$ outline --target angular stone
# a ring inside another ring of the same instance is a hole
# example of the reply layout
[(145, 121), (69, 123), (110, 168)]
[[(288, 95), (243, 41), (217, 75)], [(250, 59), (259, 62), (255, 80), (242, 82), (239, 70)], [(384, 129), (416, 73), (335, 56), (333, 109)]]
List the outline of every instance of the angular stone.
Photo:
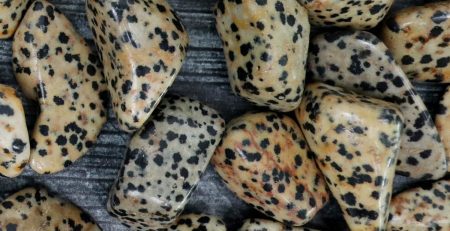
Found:
[(447, 155), (447, 171), (450, 172), (450, 87), (448, 87), (439, 105), (439, 108), (435, 118), (436, 126), (438, 130), (446, 151)]
[(382, 20), (389, 10), (394, 1), (395, 0), (373, 0), (369, 1), (357, 0), (300, 0), (300, 2), (308, 11), (311, 24), (318, 26), (351, 27), (350, 28), (361, 30), (373, 28)]
[(15, 193), (2, 202), (0, 208), (0, 228), (6, 231), (15, 230), (68, 230), (91, 231), (101, 231), (100, 227), (95, 224), (90, 215), (81, 210), (72, 203), (62, 200), (50, 193), (45, 188), (39, 188), (29, 187)]
[(239, 230), (240, 231), (318, 231), (313, 229), (308, 228), (294, 227), (287, 227), (281, 223), (270, 220), (252, 218), (244, 221), (244, 223)]
[(104, 68), (105, 77), (107, 78), (114, 111), (122, 131), (133, 132), (141, 128), (150, 116), (167, 90), (171, 86), (181, 67), (186, 54), (188, 43), (188, 35), (180, 20), (166, 0), (123, 1), (119, 0), (95, 0), (86, 2), (86, 8), (87, 16)]
[(106, 113), (102, 99), (106, 92), (106, 85), (103, 79), (101, 67), (95, 55), (84, 40), (75, 30), (67, 18), (51, 4), (44, 0), (38, 0), (31, 5), (15, 34), (13, 46), (13, 62), (16, 78), (24, 93), (28, 98), (39, 101), (41, 112), (35, 124), (31, 142), (31, 154), (30, 165), (37, 173), (54, 173), (62, 170), (84, 155), (96, 140), (101, 129), (106, 120)]
[(423, 6), (415, 6), (404, 9), (398, 12), (384, 24), (382, 31), (382, 39), (393, 54), (396, 61), (402, 68), (409, 78), (415, 81), (439, 82), (450, 83), (450, 39), (450, 19), (450, 2), (447, 1), (429, 3)]
[(19, 175), (27, 164), (30, 156), (30, 145), (24, 111), (20, 98), (16, 95), (16, 91), (12, 88), (5, 85), (0, 84), (0, 132), (1, 136), (0, 141), (0, 175), (11, 177), (15, 177)]
[(408, 190), (399, 194), (392, 199), (390, 210), (390, 218), (388, 228), (389, 231), (415, 231), (430, 230), (428, 231), (450, 230), (450, 180), (442, 180), (430, 185), (426, 185)]
[(294, 120), (287, 116), (271, 112), (250, 113), (232, 120), (228, 125), (220, 146), (216, 150), (212, 160), (215, 169), (225, 182), (228, 188), (232, 191), (241, 199), (260, 211), (272, 218), (291, 226), (301, 226), (313, 218), (317, 211), (321, 209), (328, 200), (328, 195), (322, 174), (318, 170), (300, 129)]
[(29, 0), (5, 0), (0, 3), (0, 39), (6, 39), (12, 37), (16, 30), (22, 17), (26, 11)]
[(275, 0), (253, 1), (232, 1), (220, 0), (215, 9), (214, 13), (216, 17), (216, 27), (223, 42), (225, 58), (227, 62), (229, 81), (234, 92), (244, 98), (260, 106), (267, 106), (272, 109), (285, 112), (294, 110), (300, 103), (304, 88), (305, 74), (305, 66), (309, 41), (310, 27), (306, 11), (296, 0), (279, 1)]
[(401, 113), (393, 104), (348, 92), (338, 87), (331, 86), (321, 83), (314, 83), (306, 87), (304, 99), (296, 113), (297, 118), (308, 143), (316, 157), (316, 162), (324, 175), (330, 189), (340, 206), (350, 230), (384, 230), (388, 219), (388, 212), (395, 172), (395, 165), (400, 145), (401, 130), (403, 125)]
[(161, 102), (144, 127), (133, 136), (118, 178), (110, 193), (108, 203), (108, 211), (127, 226), (137, 230), (151, 228), (155, 229), (170, 226), (175, 221), (189, 199), (191, 193), (195, 188), (208, 164), (211, 157), (220, 140), (224, 127), (224, 120), (218, 115), (216, 111), (194, 100), (180, 97), (166, 97)]
[(218, 218), (214, 216), (194, 214), (188, 214), (182, 215), (178, 218), (177, 224), (171, 226), (166, 230), (171, 231), (196, 231), (194, 230), (203, 231), (227, 231), (226, 227), (223, 221)]
[(358, 93), (397, 104), (400, 108), (405, 120), (401, 145), (401, 149), (396, 169), (398, 174), (421, 179), (438, 179), (444, 176), (447, 167), (445, 150), (431, 116), (422, 100), (402, 70), (395, 62), (391, 54), (383, 43), (376, 37), (368, 32), (358, 32), (343, 31), (323, 34), (316, 37), (312, 42), (308, 65), (314, 80), (326, 82), (328, 84), (339, 86)]

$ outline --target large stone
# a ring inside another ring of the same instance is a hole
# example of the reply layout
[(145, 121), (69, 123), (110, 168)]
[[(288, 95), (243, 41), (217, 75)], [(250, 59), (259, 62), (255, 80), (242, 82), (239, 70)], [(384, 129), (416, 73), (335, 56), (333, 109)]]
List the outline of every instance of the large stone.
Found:
[(58, 198), (43, 188), (39, 188), (29, 187), (15, 193), (2, 202), (0, 208), (0, 230), (10, 231), (11, 230), (25, 231), (52, 230), (68, 230), (91, 231), (101, 231), (100, 227), (95, 224), (90, 215), (84, 212), (71, 203)]
[(296, 114), (307, 141), (311, 149), (315, 154), (317, 163), (325, 177), (328, 186), (341, 207), (345, 220), (351, 230), (385, 230), (388, 217), (389, 205), (392, 193), (397, 155), (400, 147), (400, 140), (403, 123), (401, 114), (395, 106), (386, 102), (348, 92), (338, 87), (331, 86), (321, 83), (315, 83), (307, 86), (304, 98)]
[(395, 0), (372, 0), (368, 1), (360, 0), (300, 0), (300, 2), (308, 11), (311, 24), (318, 26), (348, 27), (360, 30), (373, 28), (382, 20), (389, 10), (394, 1)]
[(448, 166), (447, 171), (450, 172), (450, 87), (448, 87), (441, 101), (440, 102), (438, 111), (435, 119), (436, 125), (443, 143), (447, 154), (447, 162)]
[(422, 81), (450, 83), (450, 19), (450, 1), (442, 1), (440, 2), (435, 2), (420, 6), (409, 7), (398, 12), (386, 22), (382, 30), (382, 39), (393, 54), (396, 61), (408, 76), (411, 80), (422, 82)]
[(30, 145), (24, 111), (20, 98), (16, 95), (16, 91), (12, 88), (5, 85), (0, 84), (0, 161), (0, 175), (11, 177), (17, 177), (28, 163), (30, 155)]
[(212, 159), (213, 165), (226, 184), (228, 188), (240, 198), (258, 210), (275, 219), (290, 226), (301, 226), (313, 218), (317, 211), (321, 209), (328, 200), (328, 195), (323, 177), (316, 165), (300, 129), (294, 120), (287, 116), (271, 112), (250, 113), (232, 120), (228, 125), (221, 143)]
[(308, 63), (311, 74), (315, 80), (342, 87), (360, 94), (384, 100), (398, 105), (404, 117), (404, 126), (401, 145), (401, 149), (396, 169), (398, 174), (421, 179), (440, 179), (446, 172), (447, 167), (445, 150), (431, 116), (422, 100), (402, 70), (396, 63), (385, 45), (376, 37), (368, 32), (360, 32), (341, 31), (318, 35), (312, 42)]
[(390, 211), (390, 219), (388, 229), (390, 231), (421, 231), (425, 230), (432, 231), (441, 231), (450, 230), (450, 180), (442, 180), (430, 185), (426, 185), (408, 190), (399, 194), (392, 199)]
[(13, 62), (16, 78), (24, 93), (28, 98), (39, 101), (41, 112), (36, 122), (31, 141), (31, 154), (30, 165), (39, 174), (59, 172), (84, 155), (94, 143), (103, 125), (106, 121), (106, 113), (102, 97), (106, 91), (106, 85), (103, 79), (101, 67), (95, 55), (84, 40), (75, 30), (67, 18), (51, 4), (44, 0), (38, 0), (31, 5), (19, 27), (14, 37), (13, 50)]
[(188, 35), (180, 20), (166, 0), (149, 0), (133, 1), (111, 0), (91, 0), (86, 2), (86, 9), (88, 21), (92, 31), (97, 48), (104, 66), (104, 72), (108, 82), (109, 91), (111, 95), (113, 107), (121, 129), (128, 132), (133, 132), (141, 128), (150, 116), (167, 90), (171, 86), (181, 67), (186, 54), (188, 43)]
[(13, 36), (17, 28), (22, 17), (26, 11), (29, 0), (3, 0), (0, 4), (0, 39), (5, 39), (9, 38)]
[(163, 99), (145, 126), (133, 136), (118, 178), (111, 190), (107, 206), (109, 212), (127, 226), (135, 230), (164, 228), (169, 226), (175, 221), (189, 199), (191, 193), (195, 188), (208, 164), (211, 157), (220, 140), (224, 127), (224, 121), (215, 110), (203, 105), (197, 101), (186, 98), (170, 97)]
[(305, 69), (309, 40), (310, 28), (306, 10), (295, 0), (286, 0), (282, 1), (272, 0), (266, 0), (262, 1), (256, 0), (238, 1), (220, 0), (214, 12), (216, 19), (216, 27), (223, 42), (225, 56), (227, 63), (229, 80), (233, 91), (244, 98), (260, 106), (266, 106), (272, 109), (285, 112), (294, 110), (300, 103), (304, 87), (305, 75)]

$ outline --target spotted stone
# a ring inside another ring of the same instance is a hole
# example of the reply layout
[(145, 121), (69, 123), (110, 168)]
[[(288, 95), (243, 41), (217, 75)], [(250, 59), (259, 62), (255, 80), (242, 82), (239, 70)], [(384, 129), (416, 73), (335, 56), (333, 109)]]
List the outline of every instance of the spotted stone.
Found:
[(314, 83), (306, 87), (304, 99), (296, 113), (297, 118), (308, 143), (316, 157), (316, 162), (324, 175), (329, 188), (338, 202), (348, 225), (351, 230), (384, 230), (388, 217), (388, 212), (395, 172), (395, 164), (400, 146), (400, 140), (403, 123), (402, 115), (393, 104), (348, 92), (338, 87), (331, 86), (321, 83)]
[(188, 214), (184, 215), (181, 215), (175, 225), (172, 225), (166, 230), (171, 231), (225, 231), (227, 230), (224, 222), (217, 217), (213, 216), (196, 214)]
[(26, 124), (24, 110), (20, 98), (16, 95), (16, 91), (12, 88), (5, 85), (0, 84), (0, 132), (1, 136), (0, 141), (0, 175), (11, 177), (15, 177), (19, 175), (27, 164), (30, 156), (30, 144), (28, 136), (28, 132)]
[(244, 223), (239, 230), (240, 231), (318, 231), (313, 229), (308, 228), (296, 227), (288, 227), (286, 226), (281, 223), (275, 221), (262, 219), (251, 218), (244, 221)]
[(368, 1), (358, 0), (300, 0), (300, 2), (308, 11), (311, 24), (318, 26), (349, 27), (360, 30), (373, 28), (384, 18), (394, 1), (395, 0), (372, 0)]
[(233, 91), (244, 98), (260, 106), (266, 106), (272, 109), (285, 112), (294, 110), (300, 103), (304, 87), (305, 75), (305, 66), (309, 41), (310, 27), (306, 11), (296, 0), (270, 0), (260, 1), (256, 0), (240, 1), (220, 0), (215, 9), (214, 13), (216, 17), (216, 26), (223, 43), (225, 57), (227, 63), (229, 80)]
[(186, 98), (174, 97), (168, 97), (163, 100), (144, 127), (133, 136), (118, 178), (110, 193), (107, 207), (109, 212), (127, 226), (135, 230), (143, 230), (162, 228), (172, 225), (183, 210), (192, 192), (198, 183), (202, 174), (206, 168), (224, 130), (224, 121), (215, 110), (203, 105), (197, 101)]
[[(314, 80), (326, 82), (328, 84), (339, 86), (358, 93), (390, 102), (398, 105), (405, 119), (400, 152), (396, 169), (398, 174), (419, 179), (440, 179), (446, 172), (447, 167), (445, 150), (431, 116), (419, 95), (418, 95), (402, 70), (395, 62), (391, 54), (383, 43), (376, 37), (368, 32), (358, 32), (343, 31), (320, 34), (312, 41), (308, 65)], [(424, 157), (423, 153), (430, 153)]]
[(228, 125), (223, 138), (212, 159), (215, 169), (229, 188), (240, 198), (268, 216), (274, 219), (291, 226), (303, 225), (313, 218), (317, 211), (321, 209), (328, 200), (328, 195), (322, 175), (317, 168), (305, 140), (296, 122), (287, 116), (270, 112), (250, 113), (232, 120)]
[[(448, 87), (439, 105), (439, 108), (435, 119), (436, 125), (443, 143), (444, 144), (447, 155), (447, 162), (448, 166), (447, 171), (450, 172), (450, 87)], [(424, 152), (421, 156), (425, 157), (429, 156), (430, 152)]]
[(384, 24), (382, 32), (382, 39), (393, 54), (396, 61), (402, 68), (409, 78), (415, 81), (439, 82), (450, 83), (450, 19), (450, 1), (442, 1), (427, 4), (423, 6), (415, 6), (404, 9), (398, 12)]
[(150, 0), (134, 1), (112, 0), (94, 0), (85, 2), (88, 21), (94, 37), (95, 42), (104, 66), (104, 70), (112, 100), (112, 105), (121, 129), (128, 132), (133, 132), (141, 128), (150, 116), (169, 87), (173, 82), (181, 67), (186, 54), (188, 43), (188, 35), (180, 20), (166, 0)]
[(421, 187), (411, 189), (401, 193), (393, 197), (390, 210), (390, 219), (388, 229), (390, 231), (420, 231), (424, 230), (433, 231), (439, 231), (450, 230), (450, 180), (442, 180), (430, 185), (425, 185)]
[(36, 188), (30, 187), (21, 190), (10, 196), (0, 204), (0, 228), (6, 231), (23, 230), (67, 230), (90, 231), (101, 231), (100, 227), (95, 224), (90, 215), (81, 210), (73, 204), (63, 200), (48, 192), (43, 188)]
[(29, 0), (3, 0), (0, 4), (0, 39), (5, 39), (9, 38), (13, 36), (17, 28), (22, 17), (26, 11)]
[(36, 122), (32, 135), (30, 165), (39, 174), (59, 172), (85, 154), (95, 141), (103, 125), (106, 121), (106, 113), (103, 103), (106, 88), (101, 71), (101, 66), (96, 57), (82, 37), (75, 30), (67, 18), (56, 8), (46, 0), (38, 0), (31, 5), (20, 25), (15, 35), (13, 45), (13, 62), (16, 78), (24, 93), (28, 98), (39, 101), (41, 112)]

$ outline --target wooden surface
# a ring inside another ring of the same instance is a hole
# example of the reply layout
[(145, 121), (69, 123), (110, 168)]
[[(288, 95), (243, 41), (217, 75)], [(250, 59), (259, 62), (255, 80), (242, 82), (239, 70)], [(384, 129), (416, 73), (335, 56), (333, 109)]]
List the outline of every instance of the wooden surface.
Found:
[[(109, 109), (109, 120), (103, 129), (96, 144), (87, 155), (65, 170), (57, 174), (40, 176), (31, 171), (28, 167), (20, 177), (14, 179), (0, 178), (0, 200), (28, 185), (43, 185), (60, 196), (73, 202), (91, 214), (105, 231), (115, 231), (128, 230), (107, 213), (105, 206), (108, 192), (115, 178), (119, 168), (130, 136), (119, 131)], [(190, 45), (187, 59), (180, 74), (169, 92), (200, 100), (221, 112), (227, 121), (249, 110), (261, 110), (234, 95), (229, 87), (225, 62), (220, 41), (215, 29), (212, 8), (217, 0), (169, 0), (187, 28), (190, 38)], [(186, 212), (199, 212), (221, 216), (225, 220), (231, 230), (236, 230), (244, 218), (262, 216), (257, 212), (234, 196), (225, 186), (212, 168), (209, 166), (186, 208)], [(87, 26), (83, 0), (51, 0), (55, 5), (70, 19), (78, 31), (89, 40), (93, 37)], [(347, 230), (338, 207), (333, 200), (328, 206), (321, 210), (314, 220), (307, 225), (325, 230)], [(12, 72), (11, 55), (11, 48), (12, 40), (0, 41), (0, 83), (11, 85), (20, 91)], [(430, 110), (434, 112), (439, 99), (445, 86), (439, 85), (416, 85)], [(34, 121), (39, 112), (36, 104), (27, 100), (22, 97), (27, 115), (28, 127), (32, 129)], [(394, 11), (408, 5), (421, 4), (432, 1), (418, 0), (397, 0), (393, 8)], [(397, 176), (395, 188), (396, 192), (404, 189), (415, 182)]]

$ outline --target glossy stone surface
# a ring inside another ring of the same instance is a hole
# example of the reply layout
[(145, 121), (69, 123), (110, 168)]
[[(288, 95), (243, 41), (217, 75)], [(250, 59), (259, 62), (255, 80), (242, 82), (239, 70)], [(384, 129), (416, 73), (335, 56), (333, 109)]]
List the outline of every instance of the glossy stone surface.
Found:
[(286, 224), (296, 226), (303, 225), (313, 218), (317, 211), (321, 209), (328, 200), (328, 196), (324, 180), (315, 163), (300, 129), (294, 120), (286, 116), (272, 112), (264, 112), (260, 113), (250, 113), (234, 119), (228, 124), (221, 143), (217, 149), (211, 162), (230, 190), (243, 200), (270, 217)]
[(194, 100), (174, 96), (164, 98), (144, 127), (134, 135), (131, 141), (118, 177), (110, 193), (108, 203), (108, 211), (128, 227), (136, 230), (164, 228), (176, 221), (178, 215), (180, 215), (192, 192), (195, 188), (208, 164), (211, 157), (220, 140), (224, 127), (224, 120), (218, 115), (216, 111)]
[(47, 1), (38, 0), (31, 5), (15, 34), (13, 46), (13, 63), (16, 78), (24, 93), (30, 99), (39, 101), (41, 112), (35, 124), (31, 141), (31, 154), (30, 165), (37, 173), (54, 173), (62, 170), (84, 155), (94, 143), (103, 125), (106, 121), (106, 112), (102, 102), (106, 88), (101, 71), (101, 66), (97, 61), (96, 57), (84, 40), (75, 30), (72, 25), (63, 14)]
[(357, 0), (301, 0), (300, 1), (308, 11), (311, 24), (319, 26), (348, 27), (359, 30), (363, 30), (373, 28), (382, 20), (389, 10), (394, 1), (395, 0), (371, 0), (369, 1)]
[(150, 0), (134, 1), (110, 0), (94, 0), (85, 2), (88, 21), (92, 31), (97, 48), (104, 66), (104, 72), (108, 82), (109, 91), (111, 95), (114, 110), (122, 131), (133, 132), (141, 128), (150, 116), (168, 89), (172, 84), (180, 69), (186, 55), (186, 49), (188, 45), (188, 35), (181, 22), (166, 0)]
[(401, 193), (394, 197), (393, 197), (390, 210), (390, 219), (388, 229), (390, 231), (415, 231), (430, 230), (428, 231), (450, 230), (450, 180), (442, 180), (433, 184), (411, 189)]
[(370, 97), (381, 99), (398, 105), (404, 117), (405, 126), (403, 130), (401, 149), (396, 169), (397, 173), (402, 175), (420, 179), (440, 179), (445, 173), (447, 168), (445, 151), (432, 118), (422, 100), (413, 87), (400, 67), (396, 63), (385, 45), (376, 37), (368, 32), (358, 32), (342, 31), (318, 35), (312, 42), (308, 65), (314, 80), (342, 87)]
[(415, 81), (424, 82), (422, 81), (450, 83), (450, 5), (450, 1), (441, 1), (427, 4), (423, 6), (415, 6), (404, 9), (398, 12), (386, 22), (382, 30), (382, 39), (386, 45), (393, 54), (396, 61), (402, 68), (409, 78)]
[(16, 94), (16, 92), (13, 88), (0, 84), (0, 159), (0, 175), (11, 177), (15, 177), (19, 175), (27, 164), (30, 156), (30, 145), (23, 106), (21, 101)]
[(281, 223), (270, 220), (261, 219), (257, 219), (251, 218), (253, 219), (247, 219), (239, 230), (240, 231), (315, 231), (317, 230), (307, 228), (295, 227), (291, 228), (286, 226)]
[(30, 187), (21, 190), (8, 197), (1, 203), (0, 210), (0, 228), (6, 231), (15, 230), (19, 231), (24, 230), (68, 230), (91, 231), (99, 231), (101, 230), (92, 219), (90, 215), (81, 210), (73, 204), (58, 198), (43, 188), (38, 188)]
[(6, 39), (12, 37), (17, 28), (22, 17), (27, 9), (26, 8), (29, 0), (5, 0), (0, 3), (0, 39)]
[(227, 63), (229, 80), (233, 91), (244, 98), (260, 106), (266, 106), (274, 110), (285, 112), (294, 110), (300, 103), (304, 87), (305, 75), (305, 66), (309, 41), (310, 27), (306, 10), (295, 0), (278, 1), (274, 0), (256, 1), (252, 0), (246, 1), (238, 1), (220, 0), (215, 9), (214, 13), (216, 17), (216, 28), (221, 38)]
[(166, 230), (171, 231), (227, 231), (226, 227), (223, 221), (221, 221), (218, 217), (205, 215), (195, 214), (186, 214), (180, 216), (178, 220), (176, 225), (172, 225)]
[(317, 164), (324, 175), (329, 188), (339, 204), (350, 230), (384, 230), (388, 217), (389, 202), (391, 198), (395, 172), (395, 165), (400, 145), (401, 130), (403, 125), (401, 112), (393, 105), (383, 101), (359, 95), (346, 91), (341, 88), (319, 83), (314, 83), (306, 87), (304, 99), (296, 113), (297, 118), (311, 150), (315, 153)]
[(448, 166), (447, 171), (450, 172), (450, 87), (448, 87), (440, 102), (438, 112), (435, 119), (436, 125), (443, 143), (444, 144), (447, 155), (447, 162)]

